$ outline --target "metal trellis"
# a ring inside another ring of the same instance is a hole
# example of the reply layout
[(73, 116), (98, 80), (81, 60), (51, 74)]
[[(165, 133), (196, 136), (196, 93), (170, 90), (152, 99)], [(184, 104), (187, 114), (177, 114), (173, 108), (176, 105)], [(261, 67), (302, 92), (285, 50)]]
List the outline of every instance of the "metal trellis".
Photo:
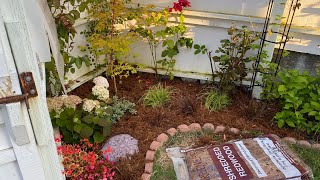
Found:
[(295, 13), (297, 8), (301, 6), (300, 0), (293, 0), (287, 1), (287, 5), (291, 4), (287, 14), (284, 14), (284, 19), (280, 17), (285, 24), (281, 23), (280, 22), (280, 27), (279, 31), (276, 32), (272, 31), (272, 33), (278, 34), (278, 36), (277, 40), (273, 41), (268, 40), (266, 39), (267, 35), (268, 32), (269, 34), (268, 28), (271, 24), (270, 21), (273, 8), (274, 8), (275, 0), (269, 0), (269, 2), (266, 15), (263, 29), (261, 34), (260, 49), (259, 47), (257, 58), (253, 65), (253, 70), (254, 70), (250, 85), (250, 89), (252, 93), (253, 92), (253, 88), (257, 86), (263, 87), (264, 85), (259, 82), (258, 83), (256, 82), (258, 73), (267, 73), (265, 72), (261, 72), (259, 67), (261, 60), (263, 49), (267, 43), (265, 42), (270, 43), (278, 45), (279, 46), (275, 49), (276, 54), (271, 61), (277, 64), (276, 71), (271, 73), (274, 76), (276, 76), (279, 70), (280, 63), (283, 56), (284, 51), (286, 44), (289, 40), (290, 39), (289, 34)]

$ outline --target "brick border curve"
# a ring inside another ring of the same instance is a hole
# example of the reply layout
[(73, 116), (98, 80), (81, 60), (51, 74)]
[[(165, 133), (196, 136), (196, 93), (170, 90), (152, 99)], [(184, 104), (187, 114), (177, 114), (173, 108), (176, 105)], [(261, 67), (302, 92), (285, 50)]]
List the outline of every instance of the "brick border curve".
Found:
[[(231, 133), (237, 135), (241, 133), (241, 131), (237, 128), (230, 128), (228, 129), (224, 126), (220, 125), (215, 128), (213, 124), (211, 123), (206, 123), (202, 126), (198, 123), (193, 123), (188, 126), (189, 125), (183, 124), (180, 125), (176, 128), (171, 128), (169, 129), (164, 133), (159, 134), (155, 141), (153, 141), (150, 145), (149, 149), (146, 154), (146, 161), (145, 168), (144, 172), (141, 177), (142, 180), (150, 180), (153, 168), (153, 162), (155, 154), (155, 153), (162, 145), (165, 142), (169, 139), (169, 136), (174, 136), (178, 131), (181, 132), (188, 132), (193, 131), (208, 130), (212, 131), (216, 133), (222, 133), (226, 131), (226, 130)], [(304, 140), (298, 140), (292, 137), (285, 137), (281, 139), (281, 140), (289, 144), (297, 144), (302, 146), (320, 150), (320, 144), (313, 144), (311, 145), (308, 141)]]

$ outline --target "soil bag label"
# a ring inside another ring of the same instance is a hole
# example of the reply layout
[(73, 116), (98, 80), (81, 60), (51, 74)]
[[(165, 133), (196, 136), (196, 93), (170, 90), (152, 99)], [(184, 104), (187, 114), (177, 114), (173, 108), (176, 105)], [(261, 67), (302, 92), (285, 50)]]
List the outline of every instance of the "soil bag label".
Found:
[(279, 143), (271, 138), (257, 138), (255, 139), (254, 139), (259, 145), (277, 168), (283, 173), (286, 178), (301, 177), (301, 175), (306, 171), (302, 168), (300, 168), (302, 172), (301, 173), (298, 169), (299, 165), (295, 163), (293, 159), (282, 149)]
[[(278, 137), (274, 135), (266, 135), (261, 137), (250, 139), (246, 139), (230, 142), (222, 145), (205, 147), (194, 149), (181, 150), (179, 155), (185, 162), (185, 167), (184, 168), (188, 170), (186, 174), (179, 177), (188, 176), (190, 180), (247, 180), (264, 179), (281, 180), (285, 179), (296, 180), (308, 180), (312, 178), (312, 171), (287, 145), (282, 143)], [(178, 167), (175, 167), (176, 173), (177, 171)]]
[(226, 144), (226, 145), (215, 147), (211, 147), (207, 149), (217, 170), (221, 176), (221, 179), (226, 180), (233, 180), (237, 179), (242, 180), (246, 180), (252, 178), (253, 176), (251, 172), (240, 156), (238, 154), (236, 150), (232, 144)]

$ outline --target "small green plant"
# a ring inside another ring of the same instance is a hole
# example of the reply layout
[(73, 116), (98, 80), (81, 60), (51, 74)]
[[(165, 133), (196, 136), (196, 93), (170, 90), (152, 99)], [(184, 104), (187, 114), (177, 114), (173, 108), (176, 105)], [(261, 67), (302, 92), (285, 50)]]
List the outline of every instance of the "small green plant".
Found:
[(260, 72), (262, 72), (262, 81), (261, 83), (263, 87), (260, 95), (262, 99), (268, 100), (272, 100), (276, 98), (277, 94), (277, 90), (275, 90), (274, 85), (277, 81), (277, 77), (275, 76), (278, 65), (276, 63), (265, 61), (263, 61), (261, 65), (259, 67)]
[[(169, 75), (170, 79), (174, 77), (172, 72), (176, 62), (175, 56), (179, 53), (179, 48), (183, 47), (192, 48), (193, 43), (193, 39), (185, 37), (184, 36), (188, 29), (184, 22), (184, 17), (182, 13), (182, 7), (190, 7), (190, 2), (186, 1), (179, 6), (180, 8), (175, 7), (158, 12), (151, 12), (153, 6), (149, 6), (144, 10), (143, 15), (138, 21), (135, 31), (139, 33), (142, 38), (147, 40), (151, 52), (153, 68), (157, 77), (158, 73), (158, 65), (160, 65), (166, 69), (166, 75)], [(168, 26), (169, 19), (172, 15), (168, 11), (172, 12), (174, 10), (180, 12), (179, 24), (177, 25)], [(157, 57), (158, 52), (158, 48), (161, 44), (164, 49), (161, 54), (162, 59), (158, 60)], [(175, 4), (181, 4), (180, 3)]]
[(135, 105), (135, 103), (133, 103), (127, 100), (118, 98), (117, 96), (113, 96), (112, 100), (112, 104), (111, 108), (113, 112), (111, 119), (112, 122), (118, 122), (123, 115), (127, 112), (129, 112), (131, 114), (136, 114), (136, 110), (134, 109)]
[(211, 111), (217, 111), (226, 107), (230, 104), (230, 100), (228, 96), (224, 94), (222, 94), (214, 90), (211, 90), (211, 91), (205, 94), (205, 104), (204, 104), (207, 109)]
[(268, 90), (272, 89), (271, 95), (273, 96), (268, 96), (269, 99), (278, 99), (282, 105), (282, 111), (277, 113), (274, 118), (277, 122), (280, 128), (286, 125), (292, 127), (296, 127), (300, 129), (305, 130), (309, 133), (314, 132), (316, 133), (320, 131), (320, 102), (319, 104), (320, 96), (320, 77), (313, 77), (308, 74), (308, 72), (301, 73), (297, 70), (283, 70), (278, 73), (277, 77), (273, 83), (266, 84), (265, 88)]
[(171, 97), (172, 91), (171, 89), (160, 84), (156, 85), (151, 87), (150, 88), (144, 96), (143, 98), (143, 102), (145, 106), (150, 106), (154, 108), (155, 107), (159, 107), (163, 105), (169, 101)]

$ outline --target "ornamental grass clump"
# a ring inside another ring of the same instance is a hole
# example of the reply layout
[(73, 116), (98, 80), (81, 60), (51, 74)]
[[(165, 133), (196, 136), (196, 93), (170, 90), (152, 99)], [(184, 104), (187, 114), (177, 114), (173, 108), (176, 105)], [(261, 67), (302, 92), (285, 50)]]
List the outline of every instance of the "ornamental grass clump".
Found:
[(228, 96), (224, 94), (222, 94), (214, 90), (213, 90), (209, 92), (205, 94), (204, 93), (205, 99), (205, 106), (208, 110), (213, 111), (217, 111), (226, 107), (230, 104), (230, 100)]
[(143, 99), (143, 104), (146, 106), (150, 106), (154, 108), (155, 107), (159, 107), (170, 101), (172, 92), (173, 91), (169, 88), (164, 86), (159, 83), (160, 84), (150, 87), (150, 88), (144, 96)]

